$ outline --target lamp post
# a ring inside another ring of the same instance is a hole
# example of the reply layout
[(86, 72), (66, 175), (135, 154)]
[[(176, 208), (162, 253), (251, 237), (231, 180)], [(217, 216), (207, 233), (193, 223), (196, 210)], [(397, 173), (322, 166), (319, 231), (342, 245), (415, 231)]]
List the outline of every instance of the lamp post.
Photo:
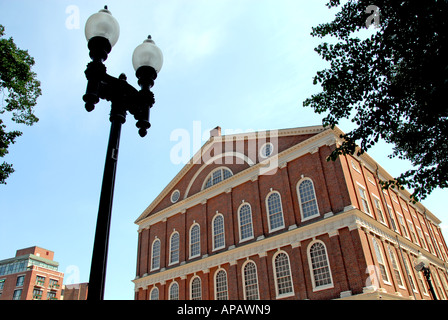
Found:
[(156, 46), (150, 36), (134, 50), (132, 61), (140, 89), (136, 89), (127, 82), (124, 73), (117, 78), (107, 74), (104, 62), (118, 39), (120, 29), (117, 21), (106, 7), (89, 17), (85, 26), (85, 33), (92, 61), (88, 65), (85, 74), (88, 81), (86, 92), (83, 98), (86, 110), (90, 113), (101, 98), (111, 102), (110, 120), (111, 124), (110, 133), (106, 156), (99, 206), (91, 266), (89, 284), (88, 300), (102, 300), (104, 296), (104, 290), (113, 195), (120, 137), (121, 127), (126, 120), (127, 112), (131, 113), (135, 119), (140, 137), (145, 137), (150, 126), (149, 117), (150, 109), (154, 103), (154, 95), (150, 90), (163, 64), (163, 58), (161, 50)]
[(429, 289), (432, 295), (433, 299), (434, 300), (438, 300), (433, 287), (431, 279), (431, 274), (429, 266), (429, 260), (419, 252), (419, 253), (416, 260), (416, 264), (414, 268), (418, 271), (422, 271), (425, 277), (429, 287)]

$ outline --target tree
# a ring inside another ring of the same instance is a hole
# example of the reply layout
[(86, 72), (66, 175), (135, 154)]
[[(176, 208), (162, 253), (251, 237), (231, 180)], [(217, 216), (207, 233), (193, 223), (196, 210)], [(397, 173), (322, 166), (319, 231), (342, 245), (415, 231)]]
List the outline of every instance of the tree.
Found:
[[(35, 62), (33, 58), (28, 53), (28, 51), (17, 48), (12, 38), (7, 39), (3, 38), (5, 28), (0, 24), (0, 93), (2, 99), (0, 103), (0, 115), (9, 114), (13, 122), (30, 126), (39, 120), (34, 114), (33, 108), (36, 104), (36, 100), (41, 94), (40, 83), (36, 78), (36, 74), (31, 69)], [(4, 157), (8, 152), (8, 147), (15, 142), (16, 138), (22, 135), (22, 132), (16, 130), (8, 132), (4, 130), (7, 128), (2, 119), (0, 119), (0, 157)], [(14, 170), (11, 164), (4, 162), (0, 165), (0, 184), (6, 184), (6, 180)]]
[[(326, 4), (330, 8), (340, 8), (334, 20), (314, 27), (311, 34), (321, 38), (332, 35), (336, 41), (331, 44), (324, 42), (314, 49), (321, 57), (330, 63), (330, 68), (317, 72), (313, 84), (320, 84), (323, 90), (304, 101), (303, 106), (313, 108), (318, 113), (328, 113), (323, 119), (323, 125), (333, 127), (342, 119), (349, 119), (356, 124), (356, 128), (342, 136), (344, 142), (334, 150), (329, 159), (334, 160), (341, 154), (360, 154), (366, 151), (381, 139), (393, 145), (393, 153), (389, 156), (409, 160), (414, 168), (403, 173), (394, 180), (383, 182), (383, 187), (407, 187), (413, 190), (412, 201), (422, 200), (437, 187), (444, 188), (448, 187), (448, 36), (448, 0), (442, 0), (368, 0), (348, 0), (341, 4), (339, 0), (331, 0)], [(370, 34), (361, 39), (360, 31), (370, 25)]]

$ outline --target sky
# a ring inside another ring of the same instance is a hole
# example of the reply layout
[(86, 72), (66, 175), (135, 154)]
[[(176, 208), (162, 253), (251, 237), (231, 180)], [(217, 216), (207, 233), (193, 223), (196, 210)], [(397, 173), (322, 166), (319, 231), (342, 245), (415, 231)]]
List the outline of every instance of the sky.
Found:
[[(303, 106), (303, 101), (321, 89), (313, 84), (313, 75), (328, 66), (313, 49), (323, 40), (310, 35), (312, 27), (332, 20), (336, 11), (327, 9), (325, 0), (164, 0), (126, 1), (0, 0), (0, 24), (5, 27), (6, 38), (12, 37), (19, 48), (26, 49), (36, 62), (33, 68), (43, 91), (34, 110), (40, 121), (31, 127), (16, 125), (6, 121), (8, 128), (24, 132), (9, 149), (9, 153), (3, 160), (13, 164), (15, 171), (0, 189), (0, 260), (13, 257), (16, 250), (36, 245), (54, 251), (61, 272), (65, 273), (64, 284), (88, 282), (105, 155), (110, 127), (108, 101), (101, 101), (90, 114), (84, 108), (83, 96), (87, 82), (83, 73), (90, 59), (83, 28), (87, 19), (106, 4), (120, 25), (120, 37), (105, 62), (109, 74), (115, 76), (125, 72), (129, 83), (137, 87), (137, 81), (132, 65), (132, 52), (149, 34), (163, 53), (164, 63), (153, 88), (156, 102), (151, 111), (151, 126), (146, 137), (140, 138), (132, 116), (128, 116), (122, 130), (114, 196), (105, 291), (105, 299), (129, 300), (134, 298), (134, 280), (136, 270), (138, 229), (134, 221), (182, 168), (184, 164), (174, 160), (170, 153), (179, 141), (175, 133), (181, 131), (188, 135), (190, 158), (208, 138), (210, 129), (220, 125), (224, 134), (226, 130), (254, 131), (320, 125), (323, 116)], [(394, 177), (411, 167), (407, 161), (387, 158), (393, 149), (384, 143), (380, 143), (368, 153)], [(448, 190), (437, 189), (422, 203), (442, 221), (441, 227), (446, 240), (448, 235), (448, 213), (444, 199), (448, 198)], [(342, 121), (339, 126), (345, 133), (353, 129), (350, 121)]]

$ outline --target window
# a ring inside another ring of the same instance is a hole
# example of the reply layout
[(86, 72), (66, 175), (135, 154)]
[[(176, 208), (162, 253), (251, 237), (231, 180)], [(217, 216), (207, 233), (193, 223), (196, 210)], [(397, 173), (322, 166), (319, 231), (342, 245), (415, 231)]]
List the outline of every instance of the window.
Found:
[(413, 291), (417, 292), (417, 289), (415, 284), (414, 279), (412, 275), (412, 269), (409, 268), (408, 262), (406, 258), (403, 258), (404, 266), (405, 267), (406, 275), (408, 276), (409, 282)]
[(387, 204), (387, 208), (388, 210), (389, 216), (391, 220), (392, 227), (395, 232), (399, 233), (395, 220), (393, 215), (392, 208), (388, 205)]
[(179, 233), (177, 232), (173, 232), (172, 236), (171, 234), (170, 245), (170, 264), (178, 263), (179, 261)]
[(306, 179), (299, 183), (298, 188), (298, 193), (299, 201), (301, 209), (302, 220), (306, 220), (318, 215), (319, 215), (319, 212), (316, 199), (314, 187), (313, 183), (310, 179)]
[(159, 289), (157, 287), (153, 287), (150, 293), (150, 300), (159, 300)]
[(272, 192), (267, 196), (266, 203), (268, 215), (269, 229), (271, 232), (277, 230), (282, 229), (284, 226), (284, 221), (280, 194), (277, 192)]
[(180, 191), (178, 190), (174, 190), (172, 194), (171, 195), (171, 202), (174, 203), (178, 201), (180, 197)]
[(215, 273), (215, 296), (216, 300), (228, 300), (227, 278), (227, 275), (225, 271), (225, 270), (222, 269)]
[(422, 247), (425, 247), (423, 248), (428, 249), (424, 238), (423, 235), (422, 231), (417, 225), (417, 232), (419, 236)]
[(384, 224), (385, 222), (384, 214), (383, 213), (379, 199), (378, 199), (375, 197), (373, 197), (373, 199), (377, 216), (380, 222)]
[(42, 290), (38, 288), (34, 288), (33, 293), (33, 300), (41, 300), (42, 298), (43, 291)]
[(192, 227), (190, 231), (190, 258), (196, 257), (200, 255), (200, 228), (199, 224), (195, 223)]
[(56, 279), (49, 279), (49, 288), (52, 289), (58, 289), (60, 287), (58, 283), (58, 280)]
[(222, 167), (211, 172), (206, 179), (202, 189), (206, 189), (216, 184), (233, 176), (233, 174), (228, 168)]
[(365, 189), (360, 186), (358, 188), (360, 194), (362, 206), (363, 211), (368, 214), (371, 215), (368, 203), (367, 196), (365, 190)]
[(406, 226), (404, 220), (403, 216), (397, 212), (397, 214), (398, 220), (401, 226), (403, 231), (403, 235), (407, 238), (409, 239), (409, 234), (408, 234)]
[(262, 158), (266, 158), (270, 156), (273, 153), (274, 147), (272, 143), (268, 142), (261, 147), (260, 151), (260, 155)]
[(18, 289), (14, 291), (13, 296), (13, 300), (20, 300), (21, 298), (22, 289)]
[(383, 258), (381, 250), (379, 247), (379, 245), (376, 239), (373, 239), (373, 243), (374, 249), (379, 267), (383, 282), (389, 283), (389, 280), (385, 264)]
[(275, 281), (277, 297), (283, 297), (293, 295), (293, 288), (291, 274), (289, 258), (287, 254), (283, 252), (278, 252), (274, 258)]
[(220, 249), (225, 247), (225, 243), (224, 222), (224, 218), (222, 214), (218, 214), (214, 217), (212, 225), (213, 224), (212, 228), (213, 232), (213, 250), (215, 250)]
[(179, 300), (179, 286), (177, 282), (172, 282), (169, 288), (169, 300)]
[(55, 291), (51, 291), (47, 292), (47, 300), (57, 300), (56, 293)]
[(257, 273), (257, 269), (255, 264), (253, 261), (249, 261), (244, 265), (243, 270), (244, 293), (246, 301), (247, 300), (259, 300), (258, 280)]
[(0, 279), (0, 290), (3, 290), (5, 281), (5, 279)]
[(200, 277), (197, 276), (193, 278), (191, 282), (191, 300), (201, 300), (202, 298), (201, 281)]
[(414, 227), (411, 221), (409, 220), (407, 220), (410, 234), (413, 242), (417, 244), (418, 244), (418, 242)]
[(159, 268), (160, 268), (160, 254), (161, 244), (159, 239), (157, 239), (153, 241), (152, 248), (152, 253), (151, 270), (155, 270)]
[(400, 270), (394, 253), (393, 252), (390, 246), (388, 247), (389, 255), (389, 256), (391, 260), (392, 267), (394, 274), (394, 276), (396, 280), (399, 287), (404, 287), (404, 285), (402, 279)]
[(40, 286), (44, 286), (45, 281), (45, 277), (40, 276), (36, 276), (36, 285)]
[(23, 286), (25, 278), (25, 276), (23, 275), (19, 276), (18, 275), (16, 282), (16, 287)]
[(318, 290), (333, 287), (332, 278), (325, 246), (321, 241), (317, 241), (309, 245), (309, 260), (314, 290)]
[(252, 214), (250, 205), (246, 203), (245, 203), (240, 206), (240, 207), (238, 211), (239, 220), (240, 234), (240, 241), (244, 241), (253, 238), (253, 237)]

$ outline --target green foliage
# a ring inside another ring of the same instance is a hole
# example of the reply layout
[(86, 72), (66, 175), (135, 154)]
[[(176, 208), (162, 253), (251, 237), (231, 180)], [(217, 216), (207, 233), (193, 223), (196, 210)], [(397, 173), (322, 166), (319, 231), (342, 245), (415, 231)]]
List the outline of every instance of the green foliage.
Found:
[[(327, 36), (335, 37), (336, 43), (322, 43), (315, 50), (322, 58), (330, 63), (330, 68), (317, 72), (313, 82), (322, 86), (323, 91), (304, 100), (304, 106), (313, 108), (318, 113), (326, 113), (322, 125), (334, 127), (342, 119), (351, 119), (357, 127), (344, 135), (345, 142), (329, 156), (333, 160), (341, 154), (363, 153), (381, 139), (394, 145), (393, 157), (410, 160), (415, 169), (406, 171), (394, 180), (385, 182), (383, 187), (396, 186), (401, 187), (406, 186), (413, 190), (412, 200), (422, 200), (437, 187), (444, 188), (448, 186), (448, 34), (448, 0), (374, 0), (349, 0), (341, 4), (339, 0), (330, 0), (327, 7), (341, 7), (333, 21), (313, 28), (312, 35), (323, 38)], [(372, 4), (379, 8), (379, 22), (375, 30), (372, 24), (369, 35), (360, 40), (359, 31), (367, 27), (367, 22), (372, 22), (373, 13), (365, 10)]]
[[(0, 106), (0, 115), (9, 114), (14, 122), (30, 126), (39, 120), (34, 114), (33, 108), (36, 104), (37, 99), (41, 94), (40, 83), (36, 78), (36, 74), (30, 70), (35, 63), (33, 58), (29, 55), (27, 51), (17, 48), (12, 38), (7, 39), (3, 38), (5, 28), (0, 24), (0, 93), (1, 97)], [(19, 131), (13, 131), (9, 132), (5, 131), (6, 126), (1, 118), (0, 120), (0, 157), (4, 157), (8, 152), (9, 145), (14, 143), (16, 138), (23, 134)], [(4, 162), (0, 165), (0, 184), (5, 184), (8, 177), (14, 170), (11, 164)]]

